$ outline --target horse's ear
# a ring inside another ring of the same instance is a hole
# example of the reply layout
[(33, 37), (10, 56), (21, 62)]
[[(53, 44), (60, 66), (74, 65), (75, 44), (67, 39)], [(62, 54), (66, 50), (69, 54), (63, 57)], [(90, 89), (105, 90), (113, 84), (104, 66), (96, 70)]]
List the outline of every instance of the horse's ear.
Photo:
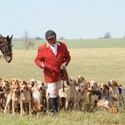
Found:
[(13, 37), (13, 36), (12, 34), (10, 38), (8, 34), (6, 38), (8, 40), (6, 41), (11, 41)]
[(10, 38), (12, 41), (13, 36), (12, 34)]
[(6, 38), (8, 42), (10, 38), (9, 39), (9, 35), (8, 34)]
[(6, 38), (9, 39), (9, 35), (8, 34)]

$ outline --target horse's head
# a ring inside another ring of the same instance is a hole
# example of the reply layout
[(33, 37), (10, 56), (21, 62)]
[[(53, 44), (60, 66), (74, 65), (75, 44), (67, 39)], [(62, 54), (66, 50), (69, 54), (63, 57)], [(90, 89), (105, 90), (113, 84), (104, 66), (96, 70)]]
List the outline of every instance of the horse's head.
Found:
[(7, 37), (0, 36), (0, 49), (6, 61), (9, 63), (12, 61), (12, 45), (11, 40), (12, 42), (13, 35), (10, 36), (12, 37), (7, 36)]

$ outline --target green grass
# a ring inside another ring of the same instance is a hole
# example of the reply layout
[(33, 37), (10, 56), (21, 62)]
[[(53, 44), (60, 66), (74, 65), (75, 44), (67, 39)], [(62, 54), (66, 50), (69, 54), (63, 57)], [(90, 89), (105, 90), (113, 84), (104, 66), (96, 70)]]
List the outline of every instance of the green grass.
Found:
[(75, 111), (69, 112), (60, 111), (59, 114), (53, 117), (46, 114), (45, 115), (41, 114), (39, 114), (35, 116), (24, 116), (22, 117), (17, 114), (14, 116), (9, 115), (11, 114), (2, 114), (1, 112), (0, 117), (1, 125), (42, 125), (40, 124), (47, 125), (80, 125), (112, 125), (110, 124), (116, 125), (114, 124), (124, 125), (125, 121), (124, 115), (125, 117), (125, 111), (123, 112), (122, 110), (121, 112), (116, 114), (110, 113), (106, 111), (104, 112), (100, 111), (93, 113), (84, 113), (79, 111)]
[[(67, 68), (70, 76), (74, 76), (83, 75), (87, 80), (91, 80), (93, 79), (98, 81), (99, 82), (105, 82), (109, 80), (110, 79), (114, 79), (123, 84), (124, 84), (125, 78), (125, 70), (124, 72), (125, 64), (125, 49), (121, 48), (94, 48), (92, 49), (70, 49), (71, 58), (72, 58), (70, 63), (68, 67)], [(15, 78), (15, 77), (28, 80), (28, 79), (33, 78), (43, 80), (42, 70), (35, 65), (34, 60), (37, 53), (37, 50), (31, 50), (27, 51), (23, 50), (14, 50), (13, 53), (13, 61), (9, 64), (7, 64), (2, 58), (0, 61), (0, 76), (6, 79)]]
[[(86, 79), (87, 80), (93, 80), (93, 79), (100, 83), (102, 82), (106, 82), (110, 79), (113, 79), (117, 81), (125, 86), (125, 51), (124, 46), (125, 48), (124, 40), (122, 39), (120, 40), (115, 40), (111, 41), (107, 40), (101, 41), (100, 46), (98, 40), (96, 41), (89, 40), (85, 42), (86, 41), (71, 41), (73, 42), (67, 41), (67, 42), (72, 59), (68, 67), (67, 68), (70, 76), (72, 76), (76, 77), (79, 75), (83, 75)], [(0, 113), (0, 125), (40, 125), (42, 124), (47, 125), (51, 124), (52, 125), (97, 125), (106, 125), (117, 124), (121, 125), (125, 124), (125, 108), (121, 109), (120, 108), (120, 112), (116, 114), (110, 113), (106, 111), (101, 111), (94, 113), (84, 113), (79, 111), (67, 112), (60, 111), (58, 115), (55, 117), (51, 117), (47, 115), (28, 116), (21, 117), (18, 115), (14, 116), (14, 117), (10, 114), (6, 114)], [(34, 62), (34, 59), (36, 55), (37, 51), (35, 48), (31, 50), (28, 51), (22, 50), (24, 46), (21, 47), (21, 43), (14, 43), (13, 59), (11, 63), (7, 64), (4, 59), (0, 59), (0, 77), (7, 79), (16, 78), (20, 78), (26, 80), (30, 80), (28, 79), (33, 78), (38, 79), (43, 81), (43, 77), (42, 70), (37, 67)], [(40, 43), (36, 45), (36, 49), (37, 48)]]
[(82, 40), (67, 40), (67, 45), (71, 48), (121, 48), (125, 47), (125, 39), (84, 39)]
[[(68, 46), (70, 48), (125, 48), (125, 38), (120, 39), (116, 38), (118, 39), (88, 39), (72, 40), (63, 40), (63, 42), (65, 42)], [(13, 41), (14, 49), (18, 49), (17, 50), (21, 49), (25, 49), (25, 46), (24, 41)], [(38, 46), (44, 42), (46, 41), (42, 40), (40, 41), (34, 41), (35, 43), (34, 47), (31, 49), (35, 49), (39, 47)]]

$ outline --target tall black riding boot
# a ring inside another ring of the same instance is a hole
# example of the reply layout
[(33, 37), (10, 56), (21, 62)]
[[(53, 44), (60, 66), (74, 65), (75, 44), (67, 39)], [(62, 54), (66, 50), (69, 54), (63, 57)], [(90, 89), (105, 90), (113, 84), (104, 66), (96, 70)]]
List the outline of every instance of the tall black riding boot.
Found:
[(53, 112), (58, 112), (58, 97), (54, 98), (50, 98), (50, 111)]

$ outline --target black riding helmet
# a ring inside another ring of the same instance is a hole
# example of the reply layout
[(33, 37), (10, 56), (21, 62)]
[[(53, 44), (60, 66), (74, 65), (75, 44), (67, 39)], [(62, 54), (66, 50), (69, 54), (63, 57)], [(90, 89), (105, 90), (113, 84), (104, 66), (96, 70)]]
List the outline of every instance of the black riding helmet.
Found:
[(45, 34), (46, 41), (47, 40), (48, 40), (54, 37), (56, 37), (56, 33), (52, 30), (48, 30)]

